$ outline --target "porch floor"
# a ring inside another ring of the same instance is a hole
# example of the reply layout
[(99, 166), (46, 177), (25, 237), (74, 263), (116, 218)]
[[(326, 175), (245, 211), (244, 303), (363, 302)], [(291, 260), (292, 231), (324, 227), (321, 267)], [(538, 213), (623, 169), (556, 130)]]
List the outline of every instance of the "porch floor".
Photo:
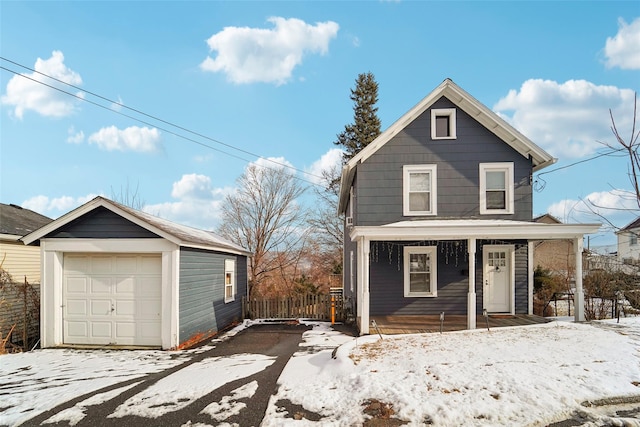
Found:
[[(379, 331), (372, 325), (374, 320), (381, 334), (395, 334), (426, 333), (440, 332), (440, 315), (399, 315), (397, 316), (371, 316), (372, 324), (369, 331), (370, 334), (375, 334)], [(546, 323), (552, 320), (540, 316), (519, 314), (514, 315), (506, 314), (495, 314), (488, 316), (489, 328), (513, 326), (521, 326)], [(447, 332), (467, 329), (467, 315), (444, 315), (443, 332)], [(484, 316), (480, 315), (476, 317), (476, 329), (482, 329), (487, 327), (487, 320)]]

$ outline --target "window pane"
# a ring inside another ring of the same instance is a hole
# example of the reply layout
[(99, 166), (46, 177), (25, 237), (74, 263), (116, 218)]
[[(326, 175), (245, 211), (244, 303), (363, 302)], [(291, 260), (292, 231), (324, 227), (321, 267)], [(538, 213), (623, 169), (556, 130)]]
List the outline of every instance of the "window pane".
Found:
[(486, 190), (506, 190), (505, 181), (505, 173), (502, 171), (486, 171)]
[(430, 191), (431, 187), (430, 173), (420, 172), (422, 173), (410, 173), (410, 183), (409, 190), (410, 192), (423, 191)]
[(506, 191), (486, 191), (486, 209), (506, 209)]
[(233, 287), (231, 286), (226, 286), (225, 289), (225, 296), (227, 299), (233, 297)]
[(430, 273), (410, 273), (410, 292), (430, 292)]
[(409, 209), (412, 211), (430, 211), (430, 193), (411, 193), (409, 196)]
[(450, 120), (450, 116), (436, 116), (436, 137), (446, 137), (450, 136), (450, 128), (449, 124)]
[(429, 254), (421, 253), (415, 254), (410, 254), (410, 273), (419, 272), (430, 272), (429, 258)]

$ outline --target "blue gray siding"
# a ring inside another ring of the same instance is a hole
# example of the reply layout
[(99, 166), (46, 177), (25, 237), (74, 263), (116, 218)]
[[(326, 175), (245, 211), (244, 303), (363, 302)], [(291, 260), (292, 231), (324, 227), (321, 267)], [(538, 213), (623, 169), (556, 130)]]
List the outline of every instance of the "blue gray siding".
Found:
[(528, 314), (528, 247), (525, 242), (521, 242), (516, 246), (515, 259), (515, 314)]
[(158, 238), (159, 236), (138, 225), (103, 207), (99, 207), (90, 212), (61, 227), (44, 238), (92, 238), (96, 239), (109, 238)]
[[(421, 244), (414, 242), (371, 242), (370, 278), (370, 316), (392, 315), (434, 315), (444, 311), (447, 314), (467, 315), (468, 277), (468, 258), (466, 241), (453, 242), (440, 240), (437, 244), (437, 297), (404, 297), (403, 266), (403, 245), (412, 246)], [(528, 305), (527, 244), (522, 241), (503, 242), (516, 245), (515, 262), (515, 313), (520, 314), (527, 314)], [(481, 315), (483, 308), (483, 268), (482, 249), (483, 241), (478, 241), (476, 251), (475, 285), (476, 295), (476, 312)], [(430, 242), (428, 246), (433, 246), (437, 242)]]
[[(188, 248), (181, 248), (180, 253), (179, 313), (179, 342), (181, 343), (199, 336), (208, 336), (225, 328), (235, 321), (241, 320), (242, 298), (247, 293), (247, 260), (245, 256)], [(224, 303), (224, 263), (225, 259), (236, 259), (236, 275), (237, 293), (233, 302)]]
[[(524, 157), (462, 110), (456, 107), (457, 140), (431, 140), (430, 110), (426, 111), (389, 141), (374, 154), (358, 166), (358, 179), (355, 184), (358, 208), (354, 220), (354, 225), (364, 226), (385, 224), (414, 218), (403, 217), (402, 188), (402, 171), (404, 165), (437, 164), (437, 216), (429, 216), (421, 219), (437, 219), (480, 218), (522, 220), (527, 221), (532, 219), (532, 194), (530, 180), (532, 169), (531, 160)], [(479, 163), (514, 162), (515, 210), (514, 215), (479, 215)], [(455, 108), (454, 104), (444, 97), (434, 103), (433, 108)]]

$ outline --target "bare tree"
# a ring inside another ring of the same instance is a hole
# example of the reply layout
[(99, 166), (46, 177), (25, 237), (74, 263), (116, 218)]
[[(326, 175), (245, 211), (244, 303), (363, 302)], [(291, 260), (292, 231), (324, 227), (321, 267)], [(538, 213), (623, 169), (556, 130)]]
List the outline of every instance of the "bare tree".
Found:
[(138, 210), (142, 210), (147, 202), (141, 199), (139, 192), (139, 184), (136, 184), (135, 189), (131, 186), (128, 177), (124, 189), (121, 185), (119, 192), (114, 191), (113, 186), (111, 189), (111, 199), (121, 204), (132, 208)]
[(286, 270), (300, 259), (307, 234), (305, 229), (306, 213), (296, 200), (304, 193), (305, 189), (286, 168), (268, 168), (251, 163), (238, 179), (236, 192), (226, 196), (222, 209), (222, 221), (218, 230), (221, 235), (254, 253), (249, 266), (250, 296), (255, 291), (260, 294), (260, 284), (269, 275), (279, 271)]
[(343, 246), (343, 217), (337, 213), (338, 209), (340, 179), (340, 170), (337, 165), (331, 169), (322, 173), (322, 186), (314, 187), (313, 191), (316, 197), (316, 202), (315, 207), (309, 219), (309, 223), (311, 227), (317, 243), (320, 244), (323, 250), (331, 252), (341, 251)]
[[(631, 133), (627, 141), (619, 132), (611, 109), (609, 110), (611, 122), (611, 130), (615, 138), (615, 143), (599, 142), (614, 152), (624, 152), (628, 160), (628, 169), (627, 174), (632, 187), (632, 191), (622, 190), (617, 190), (618, 195), (621, 199), (631, 201), (638, 207), (631, 209), (636, 215), (640, 214), (640, 179), (638, 175), (640, 172), (640, 140), (639, 142), (640, 130), (636, 130), (637, 108), (637, 92), (634, 98), (634, 106)], [(610, 220), (600, 213), (600, 210), (605, 208), (594, 203), (589, 199), (585, 204), (591, 212), (607, 223), (611, 229), (615, 230), (619, 229)], [(630, 211), (630, 208), (621, 207), (620, 210)]]

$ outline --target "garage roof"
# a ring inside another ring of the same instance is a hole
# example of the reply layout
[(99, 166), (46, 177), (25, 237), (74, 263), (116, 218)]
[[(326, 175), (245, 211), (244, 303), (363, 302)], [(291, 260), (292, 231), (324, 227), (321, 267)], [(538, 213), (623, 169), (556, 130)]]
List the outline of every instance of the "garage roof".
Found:
[(40, 240), (65, 225), (100, 207), (103, 207), (147, 230), (180, 246), (191, 247), (237, 253), (245, 255), (252, 255), (249, 251), (234, 243), (212, 232), (182, 225), (149, 214), (132, 208), (102, 197), (98, 196), (85, 204), (25, 236), (21, 240), (28, 245)]

